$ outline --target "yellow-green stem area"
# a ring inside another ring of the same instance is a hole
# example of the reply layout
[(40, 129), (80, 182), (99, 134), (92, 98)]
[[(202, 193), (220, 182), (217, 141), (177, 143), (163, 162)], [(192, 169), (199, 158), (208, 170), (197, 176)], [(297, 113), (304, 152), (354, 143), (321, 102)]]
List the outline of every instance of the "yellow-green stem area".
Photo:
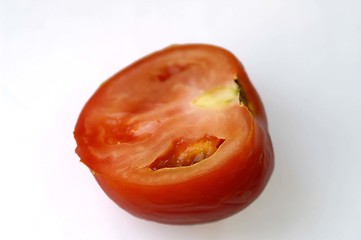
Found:
[(206, 109), (221, 108), (225, 107), (235, 102), (239, 102), (239, 99), (240, 89), (237, 83), (233, 82), (231, 84), (217, 87), (210, 90), (206, 91), (192, 101), (192, 104), (197, 107)]

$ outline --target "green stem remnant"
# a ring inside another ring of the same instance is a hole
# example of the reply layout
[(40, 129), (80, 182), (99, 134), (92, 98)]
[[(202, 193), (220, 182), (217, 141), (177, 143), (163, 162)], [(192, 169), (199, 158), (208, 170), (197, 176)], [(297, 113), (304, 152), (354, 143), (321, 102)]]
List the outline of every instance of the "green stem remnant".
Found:
[(237, 84), (239, 93), (239, 103), (242, 105), (246, 105), (244, 106), (248, 107), (248, 101), (247, 96), (244, 90), (237, 77), (234, 80), (235, 83)]

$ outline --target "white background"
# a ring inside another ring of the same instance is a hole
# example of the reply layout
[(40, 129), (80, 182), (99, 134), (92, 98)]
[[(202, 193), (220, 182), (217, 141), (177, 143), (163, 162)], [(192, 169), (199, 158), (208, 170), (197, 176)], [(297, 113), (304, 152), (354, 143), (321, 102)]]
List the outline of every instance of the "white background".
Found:
[[(361, 18), (361, 1), (282, 0), (210, 1), (92, 1), (0, 0), (0, 147), (1, 151), (0, 178), (0, 239), (158, 239), (268, 239), (361, 239)], [(72, 134), (77, 117), (83, 105), (100, 83), (130, 63), (146, 54), (174, 43), (211, 43), (230, 49), (242, 62), (265, 103), (276, 156), (276, 166), (272, 179), (260, 198), (248, 208), (235, 216), (219, 222), (195, 226), (170, 226), (139, 220), (127, 214), (106, 197), (89, 172), (74, 153), (75, 145)]]

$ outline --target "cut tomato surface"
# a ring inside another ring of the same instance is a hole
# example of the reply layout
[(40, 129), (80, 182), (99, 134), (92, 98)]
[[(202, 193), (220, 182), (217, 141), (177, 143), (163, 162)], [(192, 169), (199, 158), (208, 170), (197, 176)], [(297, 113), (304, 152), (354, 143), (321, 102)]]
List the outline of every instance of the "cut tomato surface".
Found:
[(191, 44), (172, 46), (145, 57), (121, 71), (102, 84), (85, 105), (78, 119), (74, 134), (77, 144), (76, 151), (83, 163), (89, 167), (98, 182), (108, 196), (123, 209), (134, 215), (145, 219), (172, 224), (188, 224), (208, 222), (222, 219), (236, 213), (246, 207), (258, 197), (268, 182), (274, 167), (274, 159), (272, 146), (268, 131), (266, 115), (261, 100), (248, 78), (241, 63), (227, 50), (212, 45)]

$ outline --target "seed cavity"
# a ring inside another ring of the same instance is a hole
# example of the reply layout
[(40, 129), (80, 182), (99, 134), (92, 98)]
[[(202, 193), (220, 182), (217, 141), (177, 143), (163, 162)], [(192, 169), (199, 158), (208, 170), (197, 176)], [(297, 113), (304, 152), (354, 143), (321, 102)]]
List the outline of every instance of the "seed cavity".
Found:
[(179, 139), (173, 142), (173, 143), (164, 154), (159, 157), (152, 162), (149, 167), (154, 171), (164, 168), (169, 168), (189, 166), (193, 165), (203, 160), (208, 158), (213, 155), (224, 141), (225, 140), (212, 136), (207, 135), (198, 140), (184, 139)]

